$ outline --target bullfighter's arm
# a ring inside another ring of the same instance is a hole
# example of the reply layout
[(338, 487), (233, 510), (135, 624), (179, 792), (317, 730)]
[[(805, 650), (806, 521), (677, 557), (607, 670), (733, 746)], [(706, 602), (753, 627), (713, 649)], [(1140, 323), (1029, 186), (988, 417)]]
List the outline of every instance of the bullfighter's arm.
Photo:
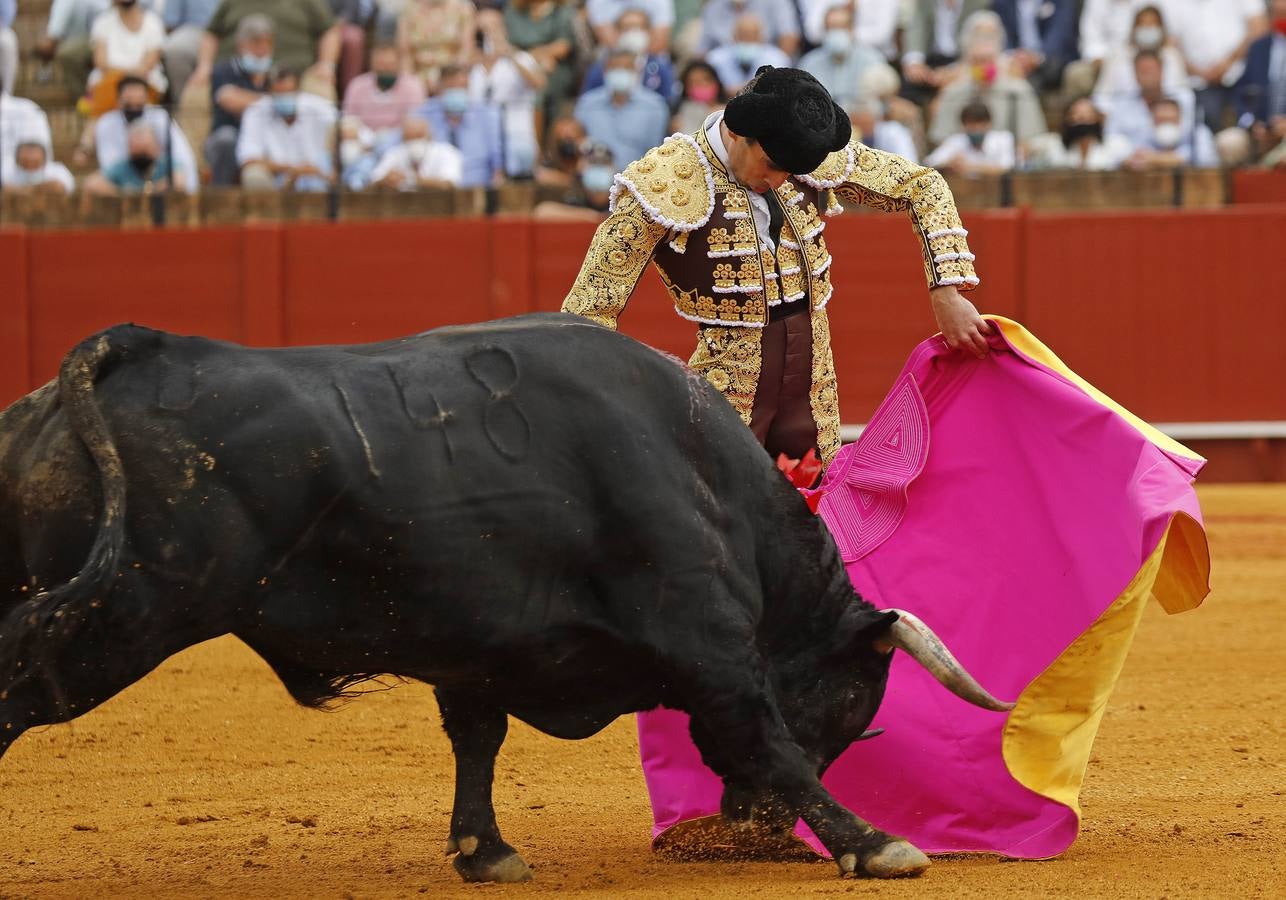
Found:
[(626, 190), (616, 200), (612, 214), (598, 227), (577, 278), (562, 306), (562, 311), (584, 316), (615, 331), (618, 319), (657, 246), (667, 230), (646, 216), (637, 199)]

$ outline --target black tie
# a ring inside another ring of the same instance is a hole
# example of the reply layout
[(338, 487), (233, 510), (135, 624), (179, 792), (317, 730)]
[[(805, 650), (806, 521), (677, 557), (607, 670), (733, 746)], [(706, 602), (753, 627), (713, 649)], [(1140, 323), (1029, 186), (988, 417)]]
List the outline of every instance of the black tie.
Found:
[(769, 227), (771, 240), (776, 247), (780, 242), (780, 236), (784, 221), (784, 212), (775, 191), (769, 190), (762, 195), (767, 203), (770, 215)]

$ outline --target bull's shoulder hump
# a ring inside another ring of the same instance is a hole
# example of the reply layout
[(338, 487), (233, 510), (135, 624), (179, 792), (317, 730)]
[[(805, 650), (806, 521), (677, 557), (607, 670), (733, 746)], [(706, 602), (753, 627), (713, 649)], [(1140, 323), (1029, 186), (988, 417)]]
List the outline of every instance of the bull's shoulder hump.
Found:
[(710, 164), (691, 135), (679, 133), (668, 138), (616, 176), (611, 193), (612, 208), (623, 190), (635, 196), (649, 219), (673, 231), (682, 232), (694, 231), (707, 223), (714, 208), (714, 181)]

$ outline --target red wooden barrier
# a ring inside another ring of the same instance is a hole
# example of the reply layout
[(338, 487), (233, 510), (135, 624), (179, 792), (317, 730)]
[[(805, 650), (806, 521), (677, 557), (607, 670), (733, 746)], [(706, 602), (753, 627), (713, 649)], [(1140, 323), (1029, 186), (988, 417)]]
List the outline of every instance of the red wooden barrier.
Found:
[(1237, 169), (1232, 172), (1232, 203), (1237, 204), (1281, 204), (1286, 203), (1286, 171), (1276, 170)]

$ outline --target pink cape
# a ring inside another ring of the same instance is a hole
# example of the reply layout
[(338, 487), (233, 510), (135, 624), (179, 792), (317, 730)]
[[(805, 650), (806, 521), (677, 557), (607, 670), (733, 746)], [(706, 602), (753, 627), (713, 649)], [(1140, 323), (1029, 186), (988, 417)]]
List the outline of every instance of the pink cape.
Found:
[[(853, 745), (829, 770), (823, 782), (838, 800), (875, 825), (930, 852), (991, 852), (1022, 859), (1055, 857), (1073, 843), (1079, 827), (1079, 791), (1094, 735), (1148, 595), (1155, 596), (1169, 613), (1194, 608), (1208, 592), (1208, 555), (1192, 482), (1204, 460), (1134, 417), (1081, 379), (1016, 323), (990, 316), (997, 328), (987, 360), (949, 351), (937, 337), (919, 344), (859, 441), (842, 449), (824, 475), (820, 513), (835, 536), (855, 587), (874, 605), (903, 607), (926, 621), (988, 690), (1019, 705), (1008, 715), (980, 710), (951, 695), (904, 654), (895, 654), (885, 700), (872, 726), (886, 729), (884, 735)], [(718, 814), (722, 787), (690, 742), (685, 714), (659, 709), (639, 716), (640, 750), (654, 813), (654, 839), (683, 823)], [(801, 822), (796, 834), (823, 852)]]

